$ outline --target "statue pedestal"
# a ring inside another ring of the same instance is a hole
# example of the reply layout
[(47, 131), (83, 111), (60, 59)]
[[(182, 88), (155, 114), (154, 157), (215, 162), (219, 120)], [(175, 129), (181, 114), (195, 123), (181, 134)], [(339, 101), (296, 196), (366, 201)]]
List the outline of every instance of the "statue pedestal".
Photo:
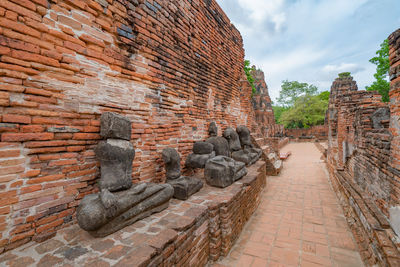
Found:
[(167, 180), (167, 183), (171, 185), (174, 189), (174, 198), (176, 198), (182, 200), (186, 200), (192, 195), (199, 191), (203, 186), (203, 182), (199, 179), (197, 178), (181, 176), (180, 178), (172, 180)]

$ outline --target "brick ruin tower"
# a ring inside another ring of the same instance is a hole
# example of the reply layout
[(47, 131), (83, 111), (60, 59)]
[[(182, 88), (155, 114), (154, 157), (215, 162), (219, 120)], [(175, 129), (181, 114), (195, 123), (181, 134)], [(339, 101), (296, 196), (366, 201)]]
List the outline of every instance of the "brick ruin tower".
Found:
[(253, 66), (252, 75), (254, 79), (254, 84), (257, 92), (253, 95), (252, 100), (253, 107), (255, 111), (255, 119), (258, 124), (262, 126), (261, 131), (264, 136), (268, 138), (270, 137), (283, 136), (283, 126), (275, 124), (275, 120), (274, 113), (272, 107), (272, 102), (268, 91), (268, 87), (265, 81), (265, 76), (263, 70), (257, 69)]

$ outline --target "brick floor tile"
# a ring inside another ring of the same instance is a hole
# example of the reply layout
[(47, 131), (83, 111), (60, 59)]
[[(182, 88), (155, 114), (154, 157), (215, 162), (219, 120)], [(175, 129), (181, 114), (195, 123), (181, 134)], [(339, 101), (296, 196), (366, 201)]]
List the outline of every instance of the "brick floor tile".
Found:
[(287, 249), (294, 251), (299, 251), (301, 247), (301, 240), (292, 239), (288, 238), (289, 239), (277, 240), (275, 241), (274, 246), (277, 247)]
[(325, 245), (317, 244), (316, 245), (316, 255), (324, 257), (328, 257), (330, 256), (329, 247)]
[(244, 254), (253, 256), (258, 257), (263, 259), (267, 259), (272, 246), (264, 244), (250, 241), (250, 242), (247, 243), (243, 250), (243, 252)]
[(255, 258), (251, 266), (252, 267), (267, 267), (268, 265), (268, 261), (264, 259), (256, 258)]
[(254, 259), (254, 257), (247, 255), (242, 255), (239, 259), (236, 265), (238, 267), (247, 267), (251, 266), (252, 263)]
[(302, 267), (321, 267), (325, 265), (323, 265), (311, 262), (306, 261), (302, 261), (300, 265)]
[(310, 262), (315, 264), (319, 264), (323, 266), (332, 266), (332, 263), (330, 259), (329, 258), (321, 257), (315, 255), (304, 253), (303, 252), (301, 258), (302, 262)]
[(299, 252), (281, 248), (277, 247), (273, 247), (271, 251), (271, 259), (276, 261), (280, 263), (290, 265), (297, 266), (299, 261)]
[(258, 242), (262, 242), (264, 235), (264, 233), (257, 231), (253, 231), (250, 236), (249, 240), (251, 241)]
[(274, 241), (275, 241), (275, 235), (269, 234), (264, 234), (263, 238), (262, 239), (261, 243), (272, 246)]
[(325, 245), (329, 244), (327, 238), (325, 234), (317, 233), (313, 232), (303, 231), (303, 235), (302, 236), (303, 240), (317, 243)]
[(289, 267), (290, 265), (285, 264), (275, 261), (270, 261), (268, 265), (270, 267)]
[(318, 233), (322, 233), (325, 234), (326, 232), (326, 230), (324, 226), (322, 225), (314, 225), (314, 232)]
[(285, 264), (275, 261), (270, 261), (268, 265), (270, 267), (289, 267), (292, 265)]

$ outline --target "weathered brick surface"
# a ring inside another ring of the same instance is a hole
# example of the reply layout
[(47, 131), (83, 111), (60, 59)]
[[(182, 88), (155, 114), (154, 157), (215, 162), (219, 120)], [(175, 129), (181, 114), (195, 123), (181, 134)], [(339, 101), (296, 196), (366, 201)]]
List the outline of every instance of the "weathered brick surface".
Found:
[(286, 129), (285, 131), (286, 135), (290, 137), (292, 139), (296, 139), (296, 141), (305, 141), (313, 139), (322, 140), (327, 140), (328, 138), (328, 126), (329, 125), (325, 124), (323, 125), (313, 126), (307, 129)]
[[(266, 171), (265, 162), (260, 160), (248, 169), (249, 173), (231, 186), (223, 189), (211, 187), (206, 185), (196, 194), (190, 197), (187, 201), (171, 200), (169, 207), (160, 213), (154, 214), (140, 221), (104, 238), (94, 238), (76, 225), (60, 230), (55, 238), (39, 244), (32, 244), (27, 248), (20, 248), (0, 255), (0, 264), (11, 267), (19, 262), (27, 262), (36, 266), (42, 263), (53, 266), (60, 262), (73, 266), (207, 266), (207, 262), (213, 262), (226, 255), (233, 246), (244, 226), (261, 202), (262, 192), (266, 185)], [(39, 221), (43, 225), (60, 223), (56, 215), (46, 221)], [(18, 230), (23, 231), (29, 226), (21, 226)], [(25, 238), (23, 234), (19, 238)]]
[(284, 126), (276, 124), (274, 114), (272, 107), (272, 102), (270, 98), (267, 85), (265, 81), (265, 76), (262, 70), (257, 69), (253, 69), (251, 73), (254, 79), (254, 83), (256, 90), (252, 97), (252, 103), (255, 115), (254, 122), (255, 120), (255, 126), (253, 124), (254, 132), (260, 131), (262, 136), (267, 139), (269, 144), (272, 146), (277, 142), (274, 138), (279, 139), (283, 137), (285, 133)]
[(275, 120), (274, 113), (272, 107), (272, 102), (270, 98), (267, 85), (265, 81), (265, 76), (263, 71), (257, 69), (253, 69), (251, 73), (254, 79), (254, 83), (256, 91), (252, 98), (252, 102), (255, 113), (255, 120), (259, 125), (261, 129), (261, 133), (267, 138), (274, 137), (282, 137), (284, 134), (284, 129), (283, 125), (276, 125)]
[(207, 1), (93, 0), (88, 1), (76, 0), (36, 0), (28, 1), (2, 0), (0, 5), (0, 189), (6, 193), (13, 192), (9, 197), (0, 199), (0, 252), (16, 247), (32, 239), (41, 240), (53, 235), (57, 230), (73, 222), (75, 208), (82, 197), (95, 191), (99, 168), (93, 150), (99, 139), (99, 115), (106, 111), (121, 113), (133, 121), (131, 140), (137, 152), (133, 164), (133, 181), (163, 182), (165, 176), (160, 155), (163, 148), (170, 146), (179, 149), (183, 163), (194, 141), (205, 139), (209, 122), (216, 120), (221, 131), (228, 126), (246, 125), (250, 127), (256, 125), (251, 100), (251, 90), (243, 71), (244, 50), (241, 35), (214, 0)]
[[(368, 266), (378, 264), (382, 266), (399, 266), (400, 262), (399, 224), (400, 216), (396, 211), (400, 208), (400, 183), (399, 146), (398, 139), (400, 130), (399, 119), (399, 88), (397, 80), (398, 72), (400, 44), (400, 29), (389, 37), (390, 49), (391, 79), (390, 104), (381, 102), (381, 96), (375, 92), (357, 91), (357, 85), (352, 78), (337, 78), (332, 86), (327, 120), (329, 129), (328, 140), (327, 162), (332, 184), (343, 206), (349, 224), (358, 242), (363, 259)], [(378, 112), (387, 112), (387, 116), (382, 116), (377, 125), (374, 121)]]
[(275, 123), (274, 113), (272, 107), (272, 102), (270, 98), (267, 85), (265, 79), (264, 73), (260, 70), (253, 68), (252, 74), (256, 91), (252, 96), (252, 103), (254, 111), (254, 119), (251, 126), (253, 143), (263, 151), (262, 157), (266, 162), (268, 175), (278, 175), (282, 168), (283, 167), (282, 162), (279, 158), (279, 150), (289, 142), (288, 138), (284, 136), (285, 130), (283, 125), (279, 125)]

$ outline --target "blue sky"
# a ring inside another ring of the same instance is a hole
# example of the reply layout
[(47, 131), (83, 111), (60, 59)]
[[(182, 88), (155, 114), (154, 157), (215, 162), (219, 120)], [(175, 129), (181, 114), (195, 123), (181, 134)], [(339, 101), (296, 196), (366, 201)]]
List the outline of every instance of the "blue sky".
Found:
[(369, 62), (384, 39), (400, 27), (400, 0), (216, 0), (243, 36), (246, 56), (252, 63), (264, 71), (271, 97), (275, 99), (279, 94), (281, 82), (285, 79), (311, 83), (319, 87), (320, 91), (329, 90), (332, 83), (339, 72), (350, 71), (357, 82), (360, 90), (372, 83), (376, 67)]

